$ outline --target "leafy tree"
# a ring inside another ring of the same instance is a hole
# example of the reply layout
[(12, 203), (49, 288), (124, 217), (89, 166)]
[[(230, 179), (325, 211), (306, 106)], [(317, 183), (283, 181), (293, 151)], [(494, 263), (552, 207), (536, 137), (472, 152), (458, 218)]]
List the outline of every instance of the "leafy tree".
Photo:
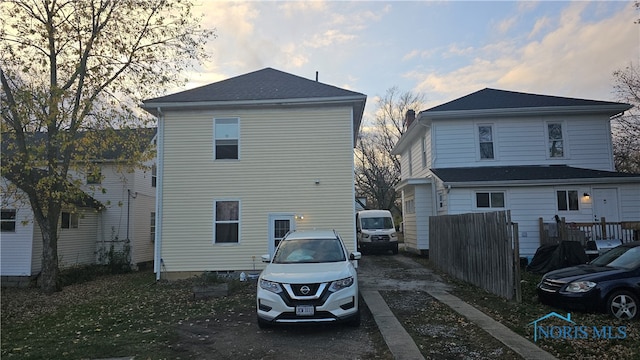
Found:
[[(137, 103), (144, 98), (160, 94), (161, 90), (184, 83), (181, 73), (194, 62), (204, 59), (204, 45), (215, 33), (200, 27), (200, 20), (191, 13), (193, 5), (189, 0), (163, 0), (151, 1), (129, 0), (5, 0), (0, 3), (0, 70), (3, 155), (2, 173), (11, 183), (25, 193), (43, 237), (41, 287), (44, 292), (51, 293), (60, 290), (57, 246), (58, 242), (58, 224), (62, 208), (78, 202), (77, 180), (72, 175), (76, 167), (84, 167), (84, 171), (91, 172), (91, 161), (97, 159), (116, 144), (123, 145), (122, 134), (134, 132), (108, 131), (115, 128), (141, 127), (141, 118), (135, 115)], [(129, 151), (127, 160), (134, 165), (138, 159), (139, 152)]]
[(612, 124), (614, 155), (614, 159), (616, 170), (623, 172), (636, 173), (640, 173), (640, 69), (637, 65), (631, 64), (624, 69), (615, 71), (614, 76), (615, 80), (614, 89), (620, 100), (635, 106), (621, 116), (615, 119)]
[(394, 189), (400, 180), (400, 162), (397, 156), (391, 155), (391, 151), (397, 142), (407, 129), (405, 118), (407, 111), (412, 110), (417, 112), (425, 106), (425, 95), (411, 92), (400, 92), (398, 88), (394, 86), (386, 91), (385, 96), (378, 99), (375, 117), (371, 124), (364, 124), (355, 152), (355, 182), (356, 190), (359, 194), (367, 197), (367, 203), (370, 208), (388, 209), (397, 214), (401, 214), (401, 207), (398, 203), (398, 192)]

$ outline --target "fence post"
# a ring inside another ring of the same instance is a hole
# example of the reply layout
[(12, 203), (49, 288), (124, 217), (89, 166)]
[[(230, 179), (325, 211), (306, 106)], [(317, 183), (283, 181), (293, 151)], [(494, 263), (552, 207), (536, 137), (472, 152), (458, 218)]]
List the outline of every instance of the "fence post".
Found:
[(607, 239), (607, 232), (606, 228), (607, 228), (606, 224), (606, 220), (605, 217), (601, 217), (600, 225), (602, 230), (602, 238), (603, 240)]
[(558, 232), (559, 230), (559, 237), (560, 235), (559, 242), (561, 242), (567, 240), (568, 240), (567, 230), (566, 225), (566, 219), (563, 217), (562, 217), (560, 222), (557, 226), (559, 227)]

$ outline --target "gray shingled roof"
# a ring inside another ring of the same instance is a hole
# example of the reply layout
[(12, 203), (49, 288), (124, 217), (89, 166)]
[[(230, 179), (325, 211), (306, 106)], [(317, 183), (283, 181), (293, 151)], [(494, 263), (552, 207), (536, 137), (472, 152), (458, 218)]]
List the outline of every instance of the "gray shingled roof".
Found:
[(446, 168), (430, 169), (441, 181), (451, 184), (458, 183), (487, 183), (493, 183), (524, 182), (544, 182), (583, 181), (586, 183), (596, 181), (599, 179), (617, 179), (621, 181), (627, 181), (640, 182), (640, 174), (633, 174), (598, 170), (579, 168), (563, 165), (551, 165), (547, 166), (498, 166), (476, 167)]
[(355, 145), (360, 127), (366, 101), (366, 95), (308, 79), (270, 68), (263, 69), (200, 87), (161, 97), (145, 100), (142, 107), (151, 114), (158, 116), (161, 110), (208, 109), (218, 107), (273, 106), (282, 106), (312, 104), (340, 104), (344, 106), (351, 106), (353, 110), (353, 140)]
[(214, 102), (229, 101), (267, 100), (313, 98), (360, 97), (365, 97), (365, 95), (294, 75), (270, 68), (260, 70), (235, 77), (200, 87), (173, 94), (144, 101), (145, 107), (152, 107), (154, 103)]
[(610, 106), (627, 105), (622, 103), (581, 99), (524, 93), (486, 88), (424, 111), (424, 113), (434, 112), (476, 110), (527, 108), (558, 107)]

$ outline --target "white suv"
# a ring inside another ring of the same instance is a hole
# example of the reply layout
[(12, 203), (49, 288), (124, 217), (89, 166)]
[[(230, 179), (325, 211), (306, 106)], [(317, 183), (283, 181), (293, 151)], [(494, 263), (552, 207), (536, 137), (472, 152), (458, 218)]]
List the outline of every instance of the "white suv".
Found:
[(348, 253), (342, 240), (336, 232), (331, 230), (313, 230), (311, 231), (295, 231), (288, 234), (280, 241), (272, 260), (269, 255), (262, 255), (262, 260), (269, 263), (258, 279), (257, 290), (257, 316), (258, 324), (261, 328), (278, 323), (311, 323), (344, 322), (354, 326), (360, 326), (360, 311), (358, 303), (358, 287), (357, 274), (352, 261), (360, 259), (362, 255), (358, 252)]

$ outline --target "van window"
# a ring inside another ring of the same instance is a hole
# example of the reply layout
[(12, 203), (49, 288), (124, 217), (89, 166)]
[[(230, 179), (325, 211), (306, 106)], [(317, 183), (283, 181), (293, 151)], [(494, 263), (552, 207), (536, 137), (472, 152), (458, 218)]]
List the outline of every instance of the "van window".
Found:
[(362, 229), (372, 230), (373, 229), (388, 229), (393, 228), (393, 223), (391, 217), (376, 217), (374, 218), (361, 218)]

